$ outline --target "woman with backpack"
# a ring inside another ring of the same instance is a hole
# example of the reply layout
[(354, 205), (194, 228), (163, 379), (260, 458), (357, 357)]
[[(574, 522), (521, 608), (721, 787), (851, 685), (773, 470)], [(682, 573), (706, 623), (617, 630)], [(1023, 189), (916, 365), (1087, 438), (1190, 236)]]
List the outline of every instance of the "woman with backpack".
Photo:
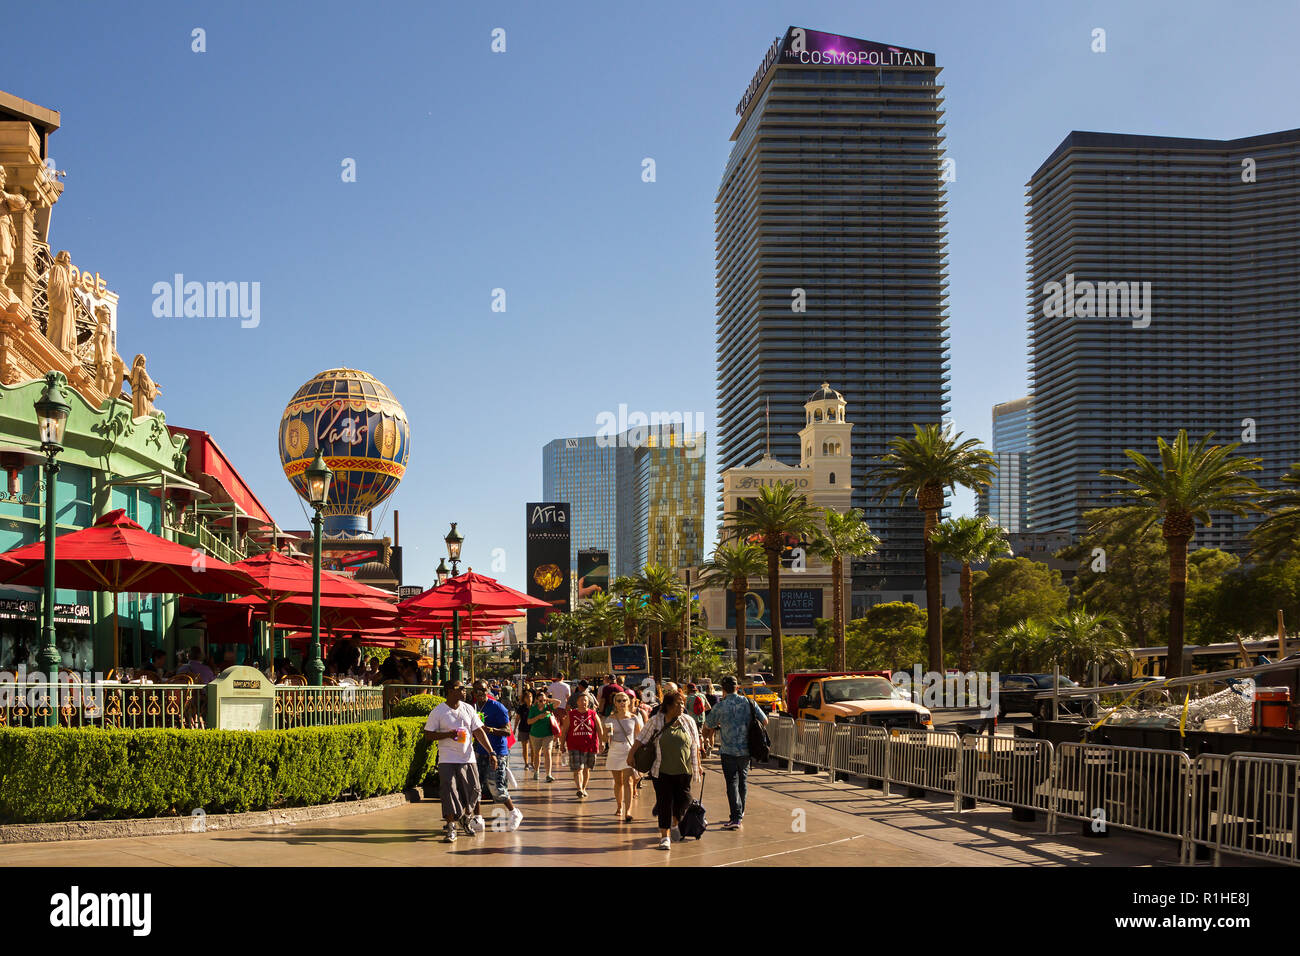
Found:
[(613, 695), (613, 711), (608, 724), (601, 724), (608, 752), (605, 766), (613, 775), (616, 804), (615, 816), (622, 817), (625, 823), (632, 823), (631, 809), (635, 792), (634, 783), (636, 771), (629, 766), (628, 757), (633, 743), (645, 724), (638, 709), (634, 710), (628, 693), (621, 691)]
[(660, 833), (659, 849), (671, 849), (670, 827), (680, 824), (682, 816), (690, 805), (693, 781), (704, 777), (700, 761), (700, 737), (695, 721), (684, 713), (682, 696), (675, 691), (664, 695), (660, 712), (652, 717), (642, 730), (628, 755), (629, 766), (635, 767), (638, 752), (646, 748), (654, 748), (655, 759), (648, 772), (653, 780), (657, 799), (656, 808)]

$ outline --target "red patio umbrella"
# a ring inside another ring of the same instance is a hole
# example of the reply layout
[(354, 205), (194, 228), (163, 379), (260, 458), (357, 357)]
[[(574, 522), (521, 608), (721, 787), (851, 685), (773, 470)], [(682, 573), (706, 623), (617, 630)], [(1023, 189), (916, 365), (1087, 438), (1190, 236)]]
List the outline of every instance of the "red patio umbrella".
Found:
[[(512, 611), (516, 618), (521, 610), (529, 608), (548, 608), (553, 606), (549, 602), (535, 598), (501, 583), (495, 579), (478, 574), (470, 570), (438, 586), (400, 603), (398, 607), (403, 613), (403, 623), (417, 623), (442, 611), (449, 620), (454, 612), (465, 612), (470, 633), (475, 633), (475, 613)], [(473, 659), (471, 655), (471, 680), (473, 676)]]
[[(247, 594), (254, 591), (258, 583), (242, 570), (206, 555), (197, 555), (192, 548), (153, 535), (118, 509), (105, 514), (91, 527), (59, 535), (56, 539), (55, 582), (58, 587), (82, 590), (108, 591), (114, 593), (114, 667), (118, 660), (118, 595), (127, 592), (158, 593), (228, 593)], [(6, 562), (0, 565), (0, 583), (43, 586), (45, 570), (45, 541), (38, 541), (5, 552)]]

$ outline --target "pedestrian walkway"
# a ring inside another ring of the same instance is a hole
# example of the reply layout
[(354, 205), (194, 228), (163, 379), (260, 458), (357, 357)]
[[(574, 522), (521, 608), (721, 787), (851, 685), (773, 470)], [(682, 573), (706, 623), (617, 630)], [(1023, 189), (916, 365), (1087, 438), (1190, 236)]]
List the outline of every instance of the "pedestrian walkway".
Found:
[[(658, 850), (653, 791), (649, 780), (637, 798), (632, 825), (616, 820), (610, 774), (594, 771), (588, 800), (578, 801), (568, 769), (557, 768), (555, 783), (547, 784), (521, 772), (517, 748), (511, 763), (522, 787), (514, 796), (525, 818), (516, 832), (493, 831), (493, 804), (483, 804), (488, 831), (447, 845), (442, 839), (440, 806), (432, 799), (366, 815), (249, 830), (0, 847), (0, 865), (83, 866), (330, 866), (419, 865), (754, 866), (972, 866), (1151, 865), (1177, 858), (1171, 843), (1121, 835), (1091, 841), (1075, 833), (1046, 837), (1044, 822), (1015, 824), (1007, 811), (992, 809), (953, 814), (946, 803), (891, 797), (841, 781), (756, 768), (750, 778), (749, 804), (743, 830), (732, 833), (711, 828), (700, 841), (675, 842), (669, 851)], [(711, 824), (725, 823), (728, 807), (717, 757), (707, 760), (704, 802)]]

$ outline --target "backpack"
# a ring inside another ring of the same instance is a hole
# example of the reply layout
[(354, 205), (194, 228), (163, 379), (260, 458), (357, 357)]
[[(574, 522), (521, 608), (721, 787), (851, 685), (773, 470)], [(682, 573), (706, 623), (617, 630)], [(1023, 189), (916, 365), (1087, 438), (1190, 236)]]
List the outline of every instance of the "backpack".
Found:
[[(680, 834), (684, 838), (694, 837), (698, 841), (708, 827), (704, 808), (699, 799), (694, 799), (683, 813), (678, 826)], [(701, 780), (701, 797), (702, 797), (703, 784)]]
[(751, 710), (748, 731), (748, 748), (751, 760), (768, 761), (770, 754), (770, 739), (765, 727), (758, 719), (757, 705), (751, 700), (750, 704)]

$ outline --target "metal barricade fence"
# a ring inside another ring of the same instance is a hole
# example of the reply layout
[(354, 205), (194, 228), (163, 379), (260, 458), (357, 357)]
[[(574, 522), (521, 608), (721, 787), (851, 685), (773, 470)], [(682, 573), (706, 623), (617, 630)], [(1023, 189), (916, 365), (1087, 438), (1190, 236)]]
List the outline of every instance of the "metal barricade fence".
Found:
[(955, 790), (958, 776), (958, 762), (961, 751), (961, 738), (956, 732), (912, 729), (890, 729), (888, 742), (890, 781), (916, 789), (953, 794)]
[(1181, 862), (1187, 862), (1190, 855), (1190, 815), (1192, 763), (1184, 752), (1070, 742), (1064, 742), (1057, 750), (1048, 831), (1055, 832), (1056, 818), (1063, 817), (1090, 822), (1095, 827), (1118, 828), (1179, 840)]
[(848, 724), (837, 727), (835, 767), (836, 772), (879, 781), (884, 794), (889, 794), (889, 778), (888, 749), (889, 733), (885, 728), (854, 724)]
[(1217, 837), (1216, 829), (1224, 813), (1224, 771), (1227, 765), (1228, 754), (1201, 754), (1193, 761), (1190, 812), (1191, 839), (1193, 846), (1213, 847)]
[(788, 760), (793, 757), (797, 720), (785, 718), (770, 718), (765, 725), (769, 736), (771, 757)]
[(966, 734), (962, 738), (960, 795), (981, 802), (1036, 811), (1048, 811), (1051, 807), (1054, 749), (1049, 741), (982, 734)]
[(832, 769), (832, 742), (835, 724), (829, 722), (812, 720), (797, 720), (795, 748), (792, 758), (795, 762), (829, 771)]
[(1266, 754), (1234, 753), (1221, 765), (1218, 791), (1219, 799), (1217, 808), (1206, 808), (1213, 817), (1214, 863), (1219, 866), (1221, 853), (1296, 865), (1300, 864), (1297, 847), (1298, 824), (1297, 817), (1300, 793), (1300, 758)]

